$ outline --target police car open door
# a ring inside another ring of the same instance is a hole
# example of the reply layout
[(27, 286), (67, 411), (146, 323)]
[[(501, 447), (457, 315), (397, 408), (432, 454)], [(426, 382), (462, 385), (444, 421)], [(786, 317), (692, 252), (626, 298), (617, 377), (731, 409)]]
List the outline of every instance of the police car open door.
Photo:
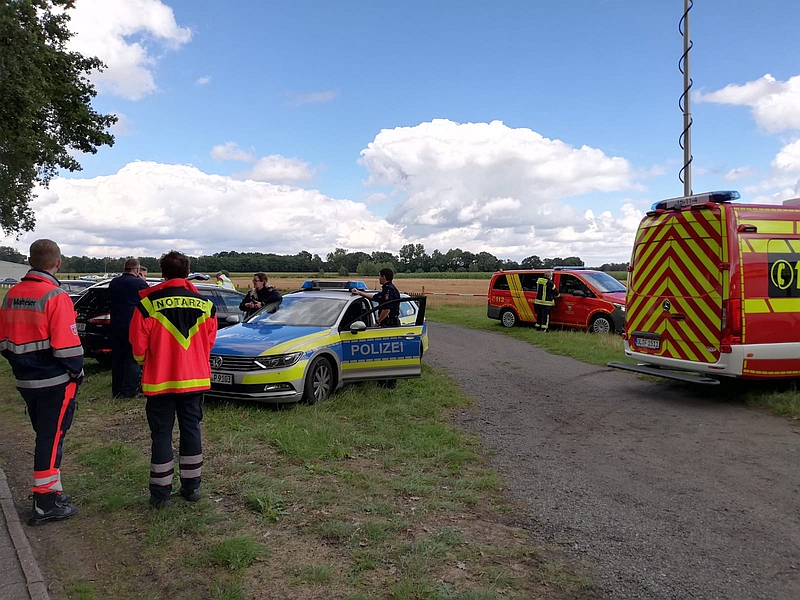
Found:
[[(426, 297), (422, 296), (399, 299), (380, 305), (359, 316), (354, 322), (340, 332), (340, 339), (342, 350), (342, 381), (376, 380), (419, 377), (421, 373), (421, 358), (423, 350), (423, 338), (426, 326), (424, 318)], [(398, 327), (375, 327), (376, 315), (394, 303), (409, 302), (414, 302), (418, 308), (414, 323), (402, 324)]]

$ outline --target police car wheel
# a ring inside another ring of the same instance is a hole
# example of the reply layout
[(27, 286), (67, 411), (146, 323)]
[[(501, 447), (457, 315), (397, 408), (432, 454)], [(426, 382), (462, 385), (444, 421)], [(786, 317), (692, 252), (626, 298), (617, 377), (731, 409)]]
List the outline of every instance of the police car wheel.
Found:
[(592, 321), (590, 326), (589, 331), (593, 333), (613, 333), (614, 329), (609, 317), (604, 315), (600, 315), (595, 317)]
[(501, 321), (502, 325), (508, 328), (514, 327), (517, 322), (517, 318), (515, 314), (512, 310), (505, 310), (501, 315)]
[(332, 392), (334, 379), (331, 364), (327, 359), (320, 357), (312, 362), (306, 376), (303, 399), (306, 404), (313, 404), (327, 400), (330, 396)]

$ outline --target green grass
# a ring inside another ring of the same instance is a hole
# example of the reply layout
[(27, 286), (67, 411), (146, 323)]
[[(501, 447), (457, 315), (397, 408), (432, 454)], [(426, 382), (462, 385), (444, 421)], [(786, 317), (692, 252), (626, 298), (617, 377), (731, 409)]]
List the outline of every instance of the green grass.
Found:
[[(373, 598), (525, 598), (539, 595), (538, 570), (527, 535), (505, 522), (514, 511), (503, 494), (501, 479), (489, 466), (478, 438), (451, 426), (448, 412), (471, 404), (450, 378), (424, 365), (422, 379), (402, 380), (392, 392), (373, 384), (346, 386), (327, 402), (312, 406), (301, 405), (279, 410), (256, 404), (206, 402), (203, 424), (203, 499), (191, 504), (175, 495), (172, 506), (155, 512), (148, 507), (149, 433), (142, 399), (111, 400), (109, 370), (87, 360), (85, 382), (80, 391), (74, 425), (65, 439), (63, 473), (64, 487), (76, 497), (81, 516), (64, 525), (51, 543), (81, 546), (81, 570), (57, 561), (47, 564), (74, 598), (112, 597), (187, 597), (184, 590), (193, 589), (194, 598), (244, 598), (257, 589), (265, 597), (279, 597), (289, 587), (300, 597), (315, 597), (324, 588), (332, 597)], [(0, 434), (19, 436), (30, 429), (6, 362), (0, 362)], [(488, 578), (485, 574), (506, 561), (510, 547), (521, 568), (521, 582), (500, 573)], [(455, 581), (443, 583), (458, 561), (471, 566)], [(27, 435), (17, 454), (29, 451)], [(91, 571), (91, 582), (80, 576)]]

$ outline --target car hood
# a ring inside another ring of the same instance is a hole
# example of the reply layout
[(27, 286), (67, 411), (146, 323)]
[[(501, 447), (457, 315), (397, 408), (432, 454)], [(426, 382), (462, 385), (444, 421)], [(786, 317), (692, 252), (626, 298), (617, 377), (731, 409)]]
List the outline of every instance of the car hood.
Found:
[(611, 292), (603, 294), (603, 298), (612, 302), (623, 304), (627, 303), (626, 302), (626, 292)]
[(331, 328), (325, 327), (315, 327), (253, 324), (243, 323), (226, 328), (219, 331), (211, 353), (216, 354), (246, 356), (256, 356), (267, 354), (292, 352), (307, 344), (331, 334)]

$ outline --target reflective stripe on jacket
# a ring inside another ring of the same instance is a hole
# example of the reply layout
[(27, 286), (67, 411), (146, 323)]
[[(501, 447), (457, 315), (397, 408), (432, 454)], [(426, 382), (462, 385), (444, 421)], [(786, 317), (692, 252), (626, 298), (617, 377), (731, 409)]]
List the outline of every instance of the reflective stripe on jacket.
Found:
[(172, 279), (140, 292), (141, 299), (131, 321), (130, 340), (136, 361), (143, 365), (142, 390), (146, 396), (168, 393), (186, 393), (207, 390), (210, 386), (210, 371), (209, 356), (216, 337), (217, 324), (213, 302), (200, 295), (192, 284), (184, 279)]
[(536, 283), (536, 297), (534, 300), (534, 304), (546, 306), (553, 306), (555, 303), (555, 298), (559, 295), (554, 285), (551, 280), (541, 276)]
[(18, 387), (31, 389), (55, 386), (69, 381), (71, 375), (79, 375), (83, 366), (83, 349), (77, 331), (73, 302), (65, 291), (59, 288), (59, 281), (48, 272), (32, 269), (23, 277), (21, 282), (10, 289), (0, 307), (0, 351), (10, 362)]

